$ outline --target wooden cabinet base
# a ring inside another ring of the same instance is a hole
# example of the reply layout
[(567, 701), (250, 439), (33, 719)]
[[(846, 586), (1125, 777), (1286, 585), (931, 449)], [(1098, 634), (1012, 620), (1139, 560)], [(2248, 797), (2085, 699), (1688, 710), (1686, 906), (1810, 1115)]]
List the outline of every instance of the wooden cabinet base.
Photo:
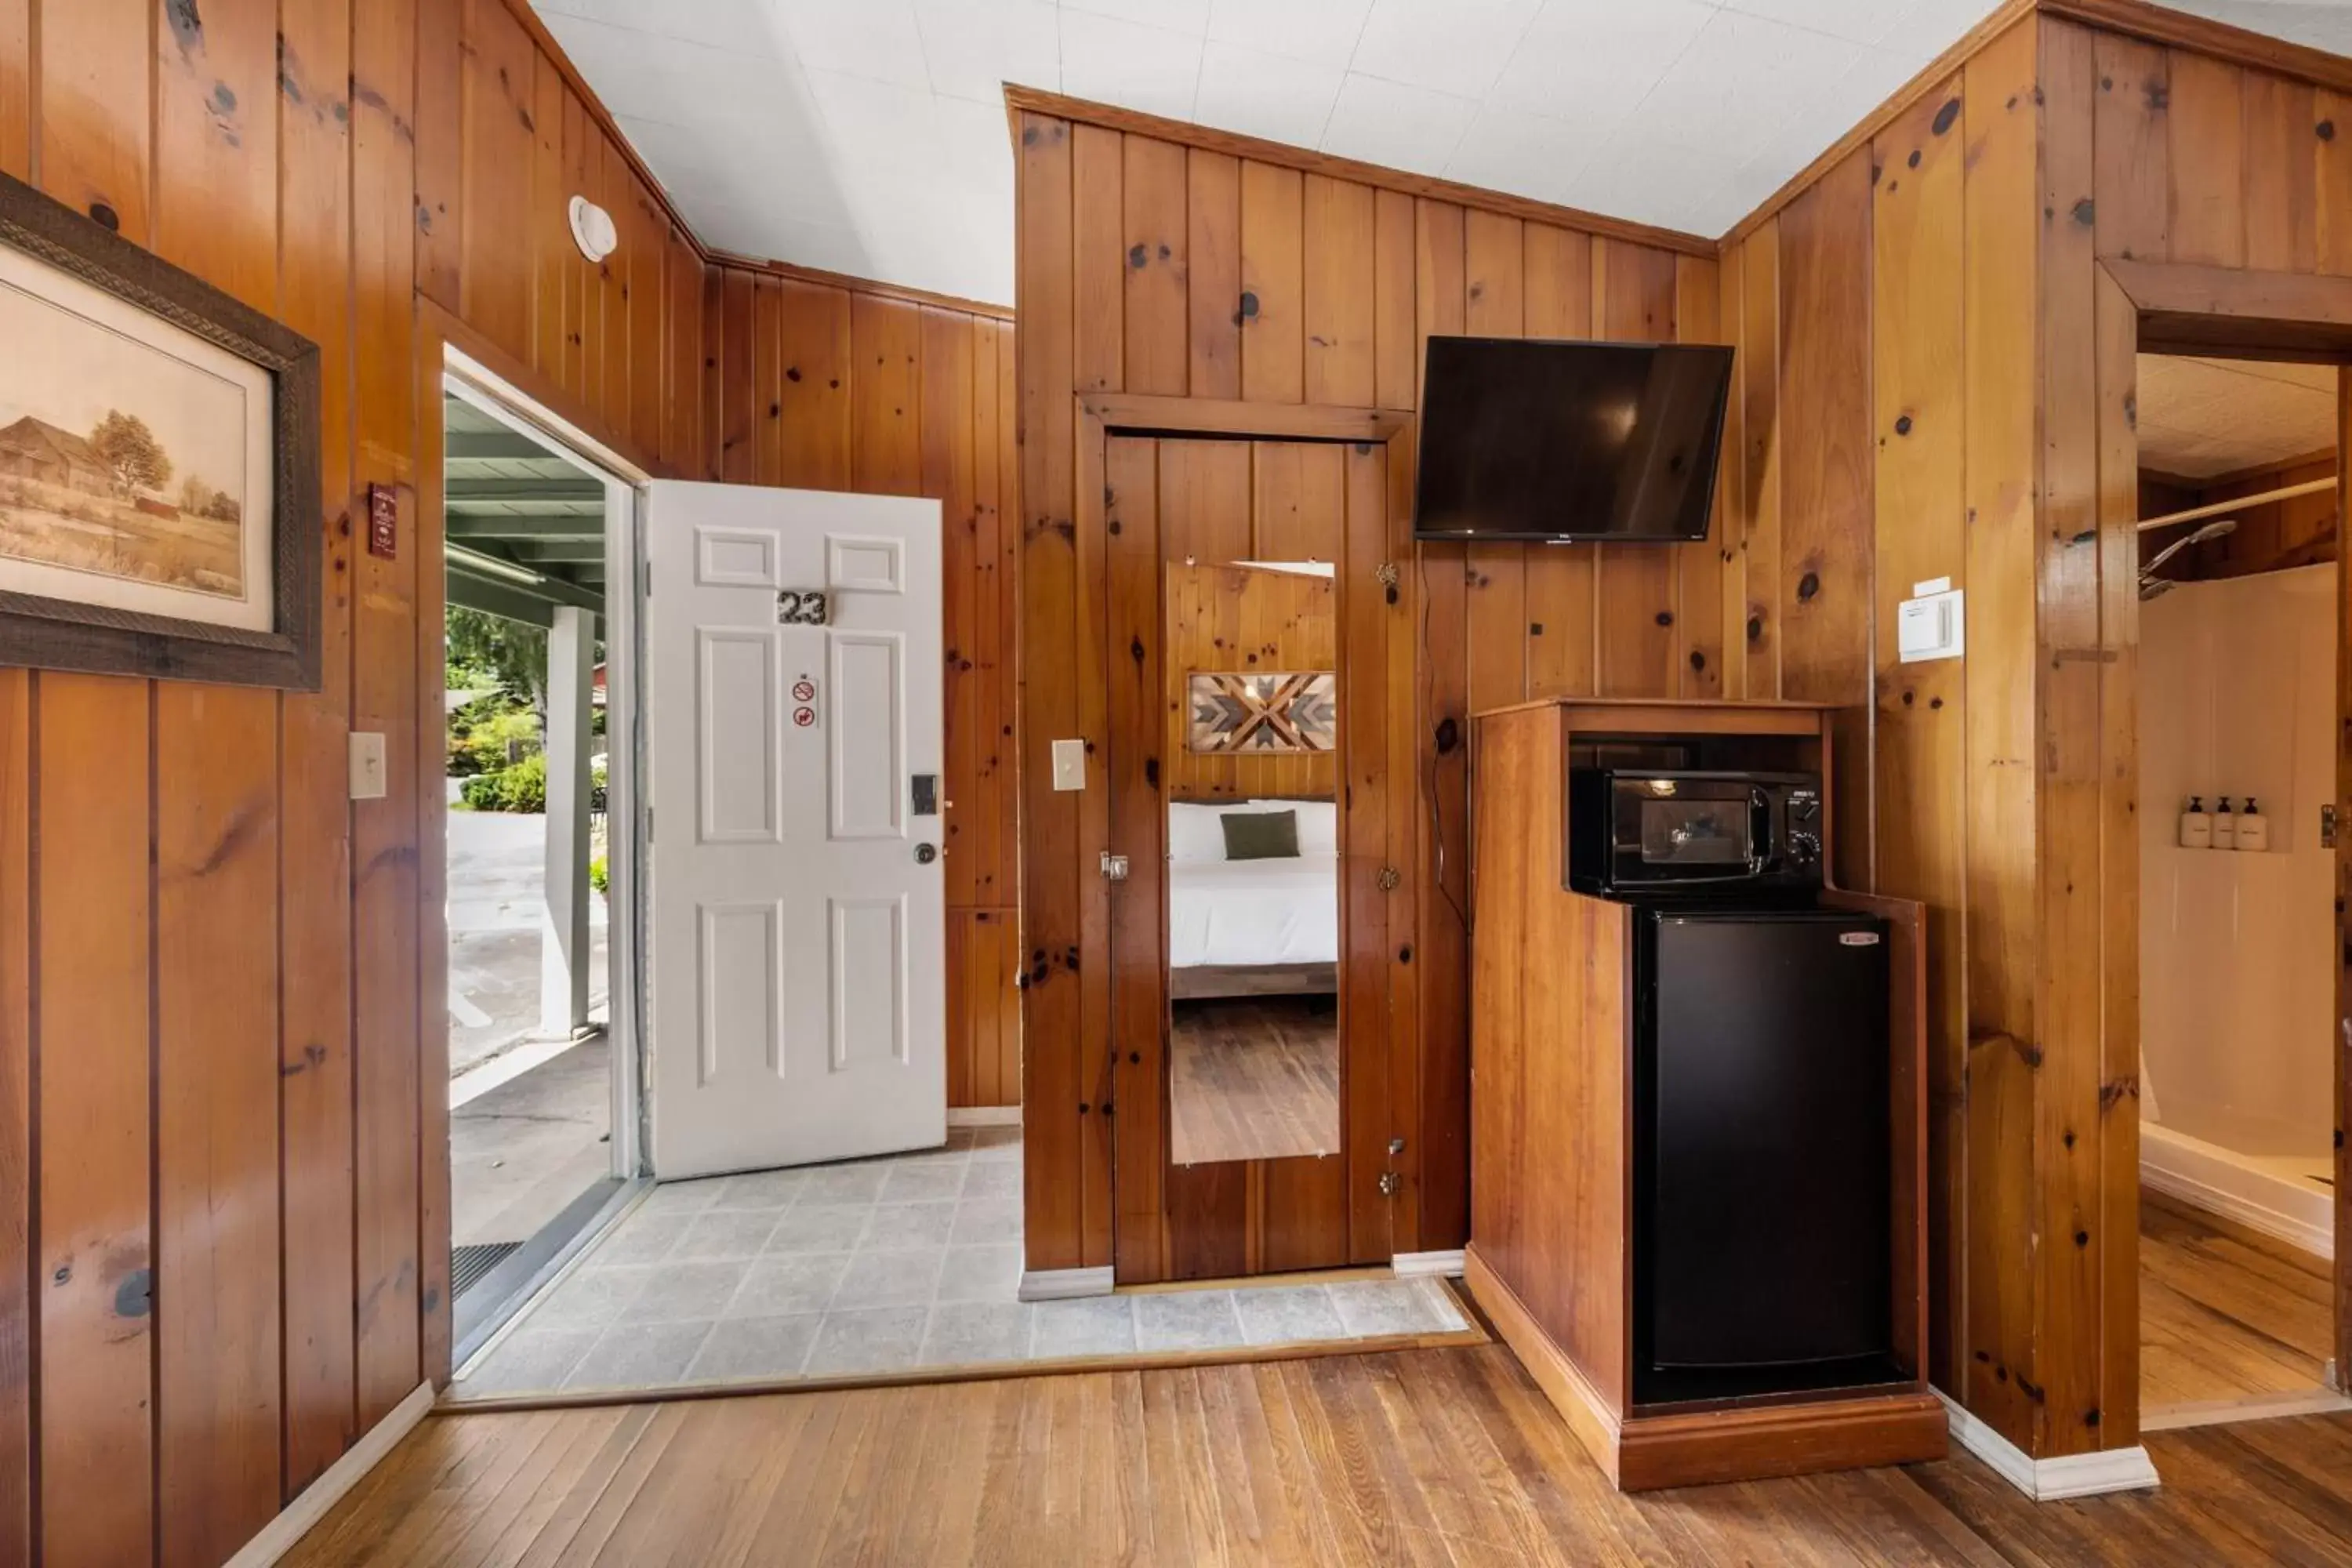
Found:
[(1607, 1403), (1565, 1352), (1546, 1335), (1517, 1297), (1480, 1258), (1475, 1241), (1465, 1252), (1465, 1279), (1473, 1295), (1596, 1462), (1621, 1490), (1631, 1491), (1782, 1477), (1822, 1471), (1941, 1459), (1948, 1451), (1948, 1417), (1937, 1397), (1923, 1387), (1880, 1394), (1674, 1414), (1622, 1415)]

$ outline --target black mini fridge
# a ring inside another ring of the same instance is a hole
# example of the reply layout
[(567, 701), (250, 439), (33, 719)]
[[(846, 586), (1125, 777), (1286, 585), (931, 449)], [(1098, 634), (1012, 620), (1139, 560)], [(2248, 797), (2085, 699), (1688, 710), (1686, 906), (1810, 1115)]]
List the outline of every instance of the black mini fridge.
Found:
[(1634, 1399), (1649, 1405), (1865, 1384), (1901, 1377), (1891, 1357), (1888, 925), (1874, 916), (1805, 904), (1775, 908), (1636, 903), (1634, 967), (1638, 1009), (1634, 1055)]

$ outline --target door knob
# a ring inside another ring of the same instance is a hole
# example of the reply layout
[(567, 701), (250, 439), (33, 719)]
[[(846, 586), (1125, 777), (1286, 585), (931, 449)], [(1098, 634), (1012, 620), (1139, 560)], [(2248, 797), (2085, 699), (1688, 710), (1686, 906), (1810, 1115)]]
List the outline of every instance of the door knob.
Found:
[(1129, 861), (1127, 856), (1103, 851), (1100, 855), (1100, 873), (1106, 879), (1115, 882), (1122, 882), (1128, 879), (1129, 868)]
[(938, 859), (939, 850), (935, 846), (927, 842), (918, 844), (915, 849), (914, 857), (918, 864), (928, 865)]

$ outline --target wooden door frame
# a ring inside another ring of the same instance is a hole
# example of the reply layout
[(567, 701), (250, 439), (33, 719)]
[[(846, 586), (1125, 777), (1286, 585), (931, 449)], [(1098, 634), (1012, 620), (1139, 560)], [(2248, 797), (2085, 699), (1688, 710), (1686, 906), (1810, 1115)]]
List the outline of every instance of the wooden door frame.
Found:
[[(2352, 466), (2343, 459), (2352, 446), (2352, 279), (2113, 258), (2097, 262), (2097, 359), (2101, 383), (2137, 387), (2136, 361), (2140, 353), (2195, 354), (2338, 364), (2336, 809), (2340, 823), (2352, 823), (2352, 572), (2346, 569), (2345, 521), (2352, 496)], [(2334, 1342), (2339, 1384), (2352, 1367), (2352, 1152), (2344, 1134), (2352, 1122), (2352, 833), (2339, 833), (2336, 851), (2336, 1026), (2334, 1033), (2336, 1137)], [(2097, 438), (2102, 454), (2130, 448), (2137, 474), (2137, 395), (2127, 406), (2101, 394)], [(2132, 617), (2121, 660), (2135, 739), (2133, 793), (2137, 798), (2138, 699), (2137, 548), (2124, 601)], [(2141, 909), (2137, 896), (2122, 910), (2128, 932), (2106, 932), (2110, 989), (2122, 978), (2112, 971), (2127, 963), (2136, 1019)], [(2113, 1345), (2119, 1332), (2137, 1363), (2138, 1323), (2136, 1293), (2109, 1300), (2103, 1332)], [(2136, 1115), (2127, 1131), (2136, 1195), (2139, 1137)], [(2135, 1225), (2129, 1241), (2137, 1280), (2138, 1239)], [(2136, 833), (2127, 841), (2136, 867), (2139, 843)]]
[[(1246, 441), (1292, 440), (1384, 446), (1387, 453), (1387, 543), (1399, 576), (1396, 603), (1412, 613), (1410, 504), (1415, 416), (1411, 411), (1364, 406), (1271, 404), (1101, 392), (1076, 394), (1076, 471), (1075, 531), (1079, 579), (1081, 707), (1100, 714), (1107, 748), (1110, 742), (1108, 692), (1115, 653), (1109, 634), (1108, 444), (1113, 436)], [(1172, 1278), (1167, 1072), (1164, 1028), (1160, 1050), (1130, 1062), (1115, 1052), (1112, 1022), (1116, 1000), (1109, 883), (1100, 877), (1082, 878), (1081, 929), (1102, 931), (1102, 989), (1085, 988), (1080, 1011), (1082, 1079), (1095, 1102), (1119, 1114), (1081, 1147), (1082, 1160), (1096, 1163), (1088, 1181), (1111, 1194), (1111, 1261), (1120, 1284), (1152, 1282)], [(1352, 1214), (1368, 1152), (1375, 1152), (1417, 1193), (1418, 1152), (1410, 1134), (1402, 1156), (1358, 1149), (1349, 1123), (1349, 1051), (1343, 1051), (1340, 1108), (1343, 1196)], [(1156, 1170), (1130, 1173), (1152, 1189), (1132, 1206), (1120, 1201), (1117, 1134), (1119, 1118), (1153, 1117), (1159, 1129)], [(1081, 847), (1113, 851), (1111, 786), (1080, 802)], [(1418, 1071), (1418, 1018), (1398, 1027), (1392, 1009), (1385, 1068), (1391, 1085), (1401, 1067)], [(1408, 923), (1417, 917), (1418, 867), (1405, 864), (1396, 893)], [(1401, 1201), (1390, 1214), (1390, 1241), (1415, 1234), (1410, 1212)], [(1250, 1198), (1256, 1197), (1267, 1161), (1241, 1162)], [(1347, 602), (1343, 594), (1338, 612), (1344, 669)], [(1342, 858), (1343, 933), (1347, 864), (1358, 858), (1352, 850)], [(1417, 808), (1417, 773), (1402, 798)], [(1343, 997), (1350, 953), (1342, 951), (1340, 971)], [(1390, 670), (1371, 684), (1384, 691)], [(1099, 684), (1091, 695), (1082, 689), (1089, 679)]]

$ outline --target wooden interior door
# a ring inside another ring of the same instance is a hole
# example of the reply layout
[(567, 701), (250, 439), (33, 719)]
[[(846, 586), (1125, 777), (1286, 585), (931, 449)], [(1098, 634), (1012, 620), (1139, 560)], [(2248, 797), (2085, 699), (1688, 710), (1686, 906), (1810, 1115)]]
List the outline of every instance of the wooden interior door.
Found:
[[(1115, 1272), (1120, 1283), (1234, 1277), (1388, 1260), (1401, 1151), (1389, 1088), (1398, 1029), (1410, 1027), (1412, 997), (1398, 976), (1409, 967), (1412, 908), (1399, 868), (1411, 863), (1411, 693), (1390, 679), (1391, 657), (1410, 629), (1382, 575), (1402, 537), (1391, 516), (1388, 447), (1379, 443), (1157, 437), (1110, 433), (1105, 445), (1109, 854), (1126, 858), (1127, 876), (1110, 889)], [(1328, 1155), (1177, 1163), (1171, 1129), (1168, 803), (1329, 794), (1339, 803), (1339, 1146)], [(1230, 758), (1192, 755), (1183, 744), (1184, 676), (1204, 667), (1245, 669), (1269, 658), (1329, 658), (1338, 677), (1336, 749), (1321, 756), (1285, 756), (1245, 773)], [(1245, 561), (1330, 562), (1327, 622), (1318, 612), (1314, 641), (1277, 649), (1228, 563)]]

